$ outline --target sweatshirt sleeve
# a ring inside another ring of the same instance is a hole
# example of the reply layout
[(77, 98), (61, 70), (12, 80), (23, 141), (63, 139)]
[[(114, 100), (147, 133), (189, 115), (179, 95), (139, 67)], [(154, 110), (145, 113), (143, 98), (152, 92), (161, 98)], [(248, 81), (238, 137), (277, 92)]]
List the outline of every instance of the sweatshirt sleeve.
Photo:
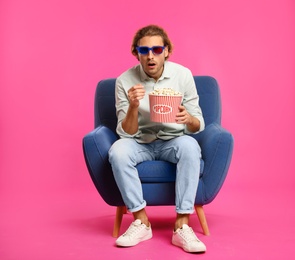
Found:
[(122, 127), (122, 122), (124, 118), (125, 118), (129, 107), (129, 103), (127, 91), (124, 87), (120, 78), (117, 78), (116, 82), (115, 91), (116, 112), (118, 121), (116, 131), (118, 135), (122, 138), (127, 138), (134, 137), (139, 135), (139, 131), (136, 133), (132, 135), (126, 133)]
[[(190, 114), (195, 117), (200, 121), (200, 128), (196, 133), (203, 131), (205, 127), (205, 124), (203, 116), (202, 111), (199, 105), (199, 94), (198, 96), (196, 85), (192, 74), (190, 70), (189, 69), (185, 77), (183, 89), (185, 89), (183, 101), (183, 105)], [(187, 127), (185, 127), (185, 133), (189, 134), (193, 134), (192, 133), (188, 131)]]

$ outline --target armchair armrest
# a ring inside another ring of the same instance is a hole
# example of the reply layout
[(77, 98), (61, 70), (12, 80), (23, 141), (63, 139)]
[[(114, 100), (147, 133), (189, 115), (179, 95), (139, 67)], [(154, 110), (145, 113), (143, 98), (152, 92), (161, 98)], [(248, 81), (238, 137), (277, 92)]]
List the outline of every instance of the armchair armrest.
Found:
[(113, 206), (124, 205), (122, 201), (121, 196), (113, 176), (111, 166), (108, 160), (108, 152), (111, 146), (118, 138), (116, 134), (111, 130), (104, 126), (100, 126), (95, 129), (86, 135), (83, 139), (83, 148), (84, 158), (90, 175), (95, 186), (99, 193), (106, 203)]
[(210, 203), (216, 196), (221, 188), (224, 181), (226, 177), (231, 160), (232, 156), (234, 140), (232, 134), (218, 124), (216, 123), (212, 123), (205, 128), (202, 132), (192, 136), (198, 141), (202, 151), (202, 157), (204, 161), (204, 169), (203, 174), (201, 180), (206, 188), (204, 190), (203, 199), (206, 204)]
[(117, 139), (117, 138), (114, 132), (113, 132), (108, 128), (104, 126), (100, 126), (95, 129), (86, 135), (83, 139), (83, 150), (87, 160), (89, 163), (93, 158), (95, 161), (95, 163), (99, 164), (105, 162), (108, 158), (108, 152), (111, 146)]

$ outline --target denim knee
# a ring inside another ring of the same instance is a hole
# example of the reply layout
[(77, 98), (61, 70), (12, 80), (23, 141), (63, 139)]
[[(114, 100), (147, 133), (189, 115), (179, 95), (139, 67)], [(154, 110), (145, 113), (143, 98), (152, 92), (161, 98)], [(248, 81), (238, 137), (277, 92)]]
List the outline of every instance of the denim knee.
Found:
[(126, 162), (127, 158), (129, 158), (130, 151), (131, 152), (133, 153), (132, 149), (130, 149), (130, 145), (128, 145), (129, 140), (125, 139), (119, 139), (112, 145), (108, 152), (109, 157), (109, 161), (112, 165), (112, 162), (117, 162), (122, 161)]
[(196, 157), (196, 155), (198, 155), (197, 157), (199, 157), (201, 153), (201, 149), (197, 141), (193, 137), (186, 135), (185, 135), (178, 138), (176, 138), (176, 142), (178, 149), (179, 152), (187, 157), (197, 158)]

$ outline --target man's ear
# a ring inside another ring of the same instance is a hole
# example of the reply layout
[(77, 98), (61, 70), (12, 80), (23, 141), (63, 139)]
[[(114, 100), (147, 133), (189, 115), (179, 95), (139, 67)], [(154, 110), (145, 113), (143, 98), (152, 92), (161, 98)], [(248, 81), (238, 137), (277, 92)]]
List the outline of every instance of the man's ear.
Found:
[(166, 45), (164, 51), (165, 57), (166, 59), (169, 55), (168, 47)]

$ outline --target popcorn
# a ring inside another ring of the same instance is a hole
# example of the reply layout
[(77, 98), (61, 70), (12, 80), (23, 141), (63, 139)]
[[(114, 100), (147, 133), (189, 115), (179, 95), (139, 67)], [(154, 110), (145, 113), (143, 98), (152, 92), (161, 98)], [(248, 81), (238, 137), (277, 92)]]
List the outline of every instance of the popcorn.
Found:
[(156, 89), (151, 92), (150, 91), (150, 95), (165, 96), (182, 96), (182, 93), (174, 90), (175, 89), (169, 88), (158, 88), (160, 89)]

